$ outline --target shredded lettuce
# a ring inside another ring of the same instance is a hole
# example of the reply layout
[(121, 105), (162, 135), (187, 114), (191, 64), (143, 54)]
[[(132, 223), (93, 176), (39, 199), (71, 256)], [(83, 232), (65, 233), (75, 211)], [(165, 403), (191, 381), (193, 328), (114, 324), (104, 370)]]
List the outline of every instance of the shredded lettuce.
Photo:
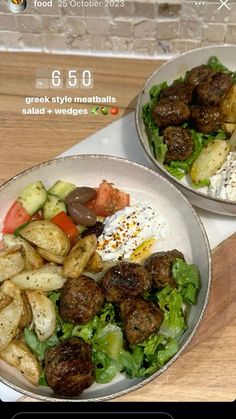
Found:
[(34, 331), (27, 328), (25, 328), (24, 331), (24, 339), (26, 343), (38, 359), (39, 361), (43, 361), (44, 359), (46, 350), (50, 347), (52, 347), (58, 344), (59, 342), (58, 338), (55, 334), (50, 337), (46, 341), (42, 342), (38, 340), (37, 336)]
[(142, 112), (142, 116), (144, 121), (146, 131), (150, 147), (151, 148), (155, 158), (162, 163), (164, 162), (165, 156), (167, 150), (167, 146), (165, 145), (163, 141), (163, 137), (159, 135), (159, 129), (155, 123), (153, 122), (151, 114), (151, 106), (148, 102), (143, 108)]
[(191, 265), (187, 263), (180, 259), (176, 259), (176, 261), (173, 265), (172, 269), (172, 273), (175, 280), (178, 285), (180, 292), (184, 302), (191, 304), (196, 304), (196, 296), (197, 292), (200, 287), (200, 278), (198, 269), (196, 265)]
[(159, 332), (165, 336), (170, 337), (175, 339), (179, 339), (182, 334), (186, 329), (187, 327), (184, 316), (183, 307), (183, 299), (181, 294), (177, 288), (173, 288), (168, 284), (164, 289), (157, 293), (157, 297), (159, 305), (164, 313), (164, 319), (159, 330)]

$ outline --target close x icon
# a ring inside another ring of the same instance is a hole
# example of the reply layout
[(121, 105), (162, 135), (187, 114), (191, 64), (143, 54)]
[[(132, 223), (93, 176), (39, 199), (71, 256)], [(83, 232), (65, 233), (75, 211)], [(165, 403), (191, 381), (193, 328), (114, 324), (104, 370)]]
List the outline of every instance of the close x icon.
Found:
[(220, 0), (221, 5), (218, 7), (218, 10), (223, 9), (221, 8), (226, 7), (229, 11), (230, 9), (230, 4), (228, 4), (228, 1), (230, 0)]

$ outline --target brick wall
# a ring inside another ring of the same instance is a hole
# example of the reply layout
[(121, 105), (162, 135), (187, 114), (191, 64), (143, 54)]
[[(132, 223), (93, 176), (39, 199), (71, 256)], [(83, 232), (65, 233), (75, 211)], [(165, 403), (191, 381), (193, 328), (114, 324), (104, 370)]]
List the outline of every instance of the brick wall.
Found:
[[(60, 0), (52, 0), (52, 7), (34, 7), (34, 0), (28, 0), (28, 6), (22, 14), (14, 14), (7, 8), (7, 0), (0, 0), (0, 50), (28, 50), (36, 49), (40, 51), (80, 53), (130, 55), (135, 56), (166, 57), (198, 47), (216, 43), (236, 43), (236, 0), (229, 0), (230, 11), (219, 1), (206, 1), (199, 6), (196, 1), (162, 0), (124, 0), (124, 7), (105, 7), (106, 0), (81, 0), (79, 6), (72, 7), (77, 0), (67, 0), (67, 7), (59, 7)], [(87, 4), (91, 1), (99, 3), (98, 7), (81, 7), (82, 1)]]

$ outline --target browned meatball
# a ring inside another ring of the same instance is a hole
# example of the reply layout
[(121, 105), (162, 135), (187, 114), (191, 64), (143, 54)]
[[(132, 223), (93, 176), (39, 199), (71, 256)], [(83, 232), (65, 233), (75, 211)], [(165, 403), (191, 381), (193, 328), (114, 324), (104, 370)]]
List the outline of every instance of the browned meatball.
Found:
[(60, 301), (60, 309), (59, 307), (60, 316), (66, 321), (74, 323), (84, 324), (91, 320), (95, 315), (101, 308), (104, 302), (104, 295), (102, 290), (98, 283), (97, 283), (91, 278), (82, 275), (77, 279), (68, 279), (62, 289)]
[(196, 88), (203, 80), (207, 78), (207, 76), (213, 72), (213, 70), (206, 65), (201, 65), (191, 69), (188, 73), (186, 77), (186, 81), (192, 88)]
[(161, 310), (157, 307), (154, 303), (139, 299), (127, 299), (121, 303), (120, 307), (121, 313), (121, 317), (124, 323), (124, 328), (125, 334), (127, 339), (130, 344), (137, 344), (142, 342), (158, 329), (162, 323), (163, 317)]
[(229, 75), (217, 72), (212, 72), (200, 83), (197, 89), (197, 94), (199, 103), (204, 104), (210, 106), (220, 106), (223, 100), (226, 96), (233, 84), (231, 76)]
[(165, 156), (165, 163), (173, 160), (184, 160), (189, 157), (192, 153), (194, 149), (194, 144), (190, 130), (185, 128), (179, 127), (170, 126), (170, 127), (165, 128), (163, 138), (164, 143), (167, 145), (167, 152)]
[(107, 271), (102, 279), (102, 287), (105, 293), (107, 301), (116, 303), (120, 302), (129, 297), (135, 297), (141, 295), (146, 291), (150, 289), (151, 285), (151, 281), (148, 273), (146, 269), (138, 264), (126, 262), (122, 262), (114, 266), (107, 270)]
[(183, 102), (187, 104), (191, 102), (192, 96), (192, 88), (189, 84), (185, 83), (173, 83), (173, 84), (166, 88), (161, 91), (159, 98), (160, 99), (178, 100)]
[(211, 106), (200, 105), (198, 106), (192, 106), (191, 109), (191, 118), (194, 128), (198, 131), (206, 134), (217, 131), (221, 126), (222, 116), (220, 108)]
[(165, 99), (161, 99), (154, 108), (152, 114), (153, 119), (159, 127), (166, 127), (170, 125), (178, 125), (182, 123), (188, 119), (190, 115), (190, 111), (188, 105), (183, 102), (178, 100), (174, 101), (169, 100)]
[(145, 262), (145, 266), (149, 273), (152, 281), (152, 285), (158, 289), (162, 289), (169, 284), (175, 286), (174, 281), (172, 277), (172, 268), (173, 264), (177, 258), (185, 260), (183, 255), (179, 250), (174, 249), (174, 250), (163, 252), (157, 252), (151, 255)]
[(48, 385), (53, 389), (56, 394), (64, 396), (76, 396), (84, 390), (92, 385), (94, 381), (94, 366), (92, 361), (91, 350), (90, 346), (81, 339), (77, 338), (71, 338), (62, 342), (58, 345), (48, 349), (45, 358), (45, 375)]

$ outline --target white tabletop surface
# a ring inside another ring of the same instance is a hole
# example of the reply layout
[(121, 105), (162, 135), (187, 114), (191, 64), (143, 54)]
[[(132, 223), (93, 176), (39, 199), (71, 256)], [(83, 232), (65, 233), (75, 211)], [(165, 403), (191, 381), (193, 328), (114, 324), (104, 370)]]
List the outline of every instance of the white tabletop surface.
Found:
[[(135, 125), (134, 113), (130, 113), (130, 114), (109, 125), (63, 153), (57, 157), (81, 154), (95, 154), (112, 155), (129, 159), (153, 169), (155, 168), (152, 163), (145, 157), (144, 152), (137, 136)], [(236, 217), (232, 217), (211, 213), (201, 209), (195, 208), (196, 211), (203, 223), (208, 236), (211, 248), (213, 249), (231, 235), (236, 232)], [(0, 397), (2, 401), (15, 401), (23, 395), (8, 388), (4, 384), (0, 383)]]

